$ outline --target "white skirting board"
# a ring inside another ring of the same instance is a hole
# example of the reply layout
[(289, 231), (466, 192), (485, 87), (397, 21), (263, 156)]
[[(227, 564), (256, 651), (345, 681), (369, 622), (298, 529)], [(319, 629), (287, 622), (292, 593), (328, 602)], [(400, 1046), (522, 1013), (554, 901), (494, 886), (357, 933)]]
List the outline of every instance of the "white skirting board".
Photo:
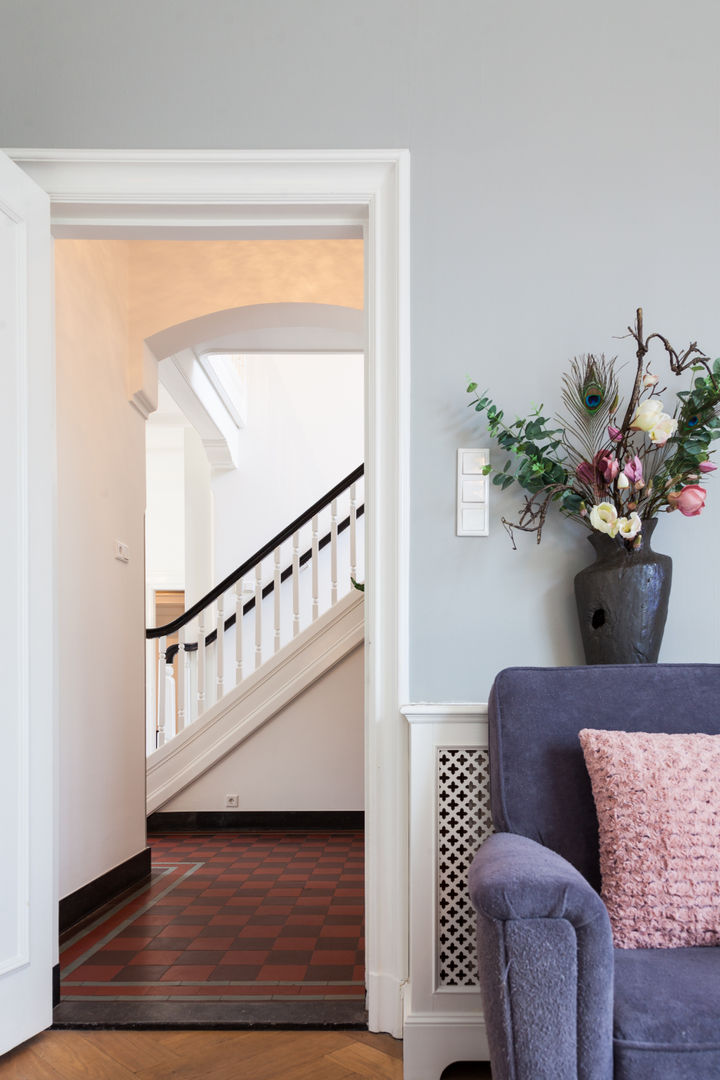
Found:
[(483, 1013), (473, 1013), (412, 1014), (405, 1018), (403, 1052), (404, 1080), (437, 1080), (448, 1065), (456, 1061), (483, 1061), (489, 1058)]
[(401, 710), (410, 725), (410, 970), (404, 996), (404, 1080), (438, 1080), (443, 1070), (455, 1060), (483, 1061), (490, 1058), (476, 974), (475, 916), (467, 892), (467, 871), (476, 851), (491, 830), (489, 807), (489, 777), (487, 747), (487, 706), (483, 704), (432, 704), (410, 704)]

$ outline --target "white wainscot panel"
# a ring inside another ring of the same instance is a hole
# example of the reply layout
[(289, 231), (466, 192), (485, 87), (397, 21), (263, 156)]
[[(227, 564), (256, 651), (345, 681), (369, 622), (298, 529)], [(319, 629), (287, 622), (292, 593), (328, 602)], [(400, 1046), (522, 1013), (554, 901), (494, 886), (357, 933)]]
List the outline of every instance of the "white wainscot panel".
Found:
[(410, 965), (405, 997), (404, 1047), (404, 1080), (438, 1080), (443, 1070), (455, 1060), (483, 1061), (489, 1056), (477, 978), (476, 949), (476, 921), (467, 886), (468, 869), (477, 850), (491, 832), (486, 704), (410, 704), (402, 709), (410, 727)]

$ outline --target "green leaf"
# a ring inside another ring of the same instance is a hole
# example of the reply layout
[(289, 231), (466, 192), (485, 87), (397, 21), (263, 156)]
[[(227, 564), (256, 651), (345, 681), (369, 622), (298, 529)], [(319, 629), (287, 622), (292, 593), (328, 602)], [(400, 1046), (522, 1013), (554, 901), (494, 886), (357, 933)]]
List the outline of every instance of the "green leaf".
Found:
[(482, 475), (487, 476), (492, 470), (492, 466), (489, 464), (483, 467), (482, 471)]
[(583, 500), (580, 495), (572, 491), (567, 491), (562, 494), (561, 501), (563, 508), (572, 513), (578, 513), (582, 506)]
[(479, 385), (475, 382), (470, 382), (467, 388), (467, 393), (471, 393), (475, 391), (477, 389), (477, 385)]
[(504, 490), (508, 487), (511, 486), (515, 478), (512, 476), (507, 476), (503, 479), (502, 486), (502, 490)]

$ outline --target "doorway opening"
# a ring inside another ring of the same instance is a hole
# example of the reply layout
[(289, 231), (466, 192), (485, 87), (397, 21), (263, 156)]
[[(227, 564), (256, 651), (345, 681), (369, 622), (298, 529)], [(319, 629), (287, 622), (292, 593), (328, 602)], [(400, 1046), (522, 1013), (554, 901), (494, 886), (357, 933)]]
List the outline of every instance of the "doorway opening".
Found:
[[(118, 376), (125, 341), (130, 354), (149, 348), (158, 364), (158, 408), (145, 419), (146, 484), (125, 465), (125, 506), (110, 508), (122, 537), (145, 508), (145, 603), (148, 631), (146, 682), (150, 880), (122, 906), (83, 929), (70, 928), (61, 953), (61, 1001), (55, 1022), (77, 1022), (152, 1023), (186, 1021), (189, 1003), (228, 1006), (239, 1022), (282, 1022), (283, 1004), (291, 1002), (293, 1022), (364, 1022), (363, 837), (363, 670), (361, 641), (345, 632), (349, 616), (362, 623), (362, 597), (350, 583), (363, 574), (364, 330), (362, 311), (364, 281), (362, 239), (268, 239), (257, 241), (172, 241), (57, 239), (58, 387), (66, 406), (59, 417), (61, 538), (77, 550), (111, 544), (97, 492), (82, 483), (90, 453), (113, 502), (112, 461), (137, 461), (138, 426), (124, 423), (131, 407)], [(93, 447), (65, 395), (65, 384), (83, 377), (85, 366), (105, 382), (104, 443)], [(118, 722), (138, 701), (129, 662), (126, 685), (104, 707), (113, 730), (103, 742), (119, 758), (136, 759), (137, 724)], [(116, 541), (120, 556), (110, 568), (111, 586), (130, 594), (139, 584), (130, 573), (134, 544)], [(88, 511), (81, 527), (66, 507), (65, 493), (84, 487)], [(113, 645), (119, 615), (110, 604), (96, 618)], [(267, 293), (276, 302), (225, 308), (228, 298), (253, 299)], [(337, 351), (343, 322), (355, 334), (354, 351)], [(221, 314), (223, 334), (198, 341), (198, 334)], [(347, 306), (302, 302), (313, 293), (329, 301), (342, 296)], [(286, 351), (258, 351), (274, 342), (282, 329)], [(250, 323), (254, 352), (245, 351)], [(181, 321), (163, 327), (171, 312)], [(282, 866), (291, 839), (292, 859)], [(109, 370), (96, 372), (100, 356)], [(107, 670), (118, 665), (112, 650)]]
[[(232, 238), (242, 238), (251, 217), (253, 228), (282, 223), (304, 237), (315, 228), (358, 226), (366, 237), (367, 265), (368, 381), (367, 478), (372, 519), (368, 523), (368, 580), (372, 582), (366, 609), (366, 825), (367, 973), (369, 1028), (402, 1033), (402, 990), (407, 973), (407, 739), (398, 704), (407, 699), (408, 431), (409, 385), (409, 156), (407, 151), (66, 151), (24, 149), (7, 151), (30, 181), (22, 193), (46, 214), (49, 201), (52, 234), (56, 237), (136, 237), (172, 239), (218, 235), (218, 228), (232, 230)], [(94, 860), (97, 874), (103, 870), (108, 840), (119, 843), (136, 824), (141, 800), (108, 798), (101, 782), (114, 766), (96, 755), (88, 775), (100, 781), (96, 785), (80, 770), (59, 813), (60, 847), (73, 831), (86, 832), (83, 853)], [(153, 409), (155, 369), (144, 353), (129, 358), (126, 390), (141, 416)], [(33, 463), (45, 462), (52, 476), (56, 455), (52, 424), (33, 426)], [(48, 378), (47, 352), (33, 347), (28, 356), (30, 382)], [(61, 732), (59, 743), (60, 772), (72, 779), (75, 744)], [(54, 738), (51, 709), (36, 727), (45, 760)], [(36, 912), (52, 906), (52, 876), (37, 870), (45, 895), (33, 897)], [(50, 244), (38, 232), (47, 227), (47, 217), (38, 212), (34, 254), (43, 256)], [(47, 596), (52, 599), (63, 590), (54, 566), (48, 563)], [(39, 978), (51, 960), (46, 942), (32, 959)], [(47, 291), (37, 277), (38, 318), (48, 319)], [(120, 855), (124, 866), (134, 866), (140, 853), (125, 846)], [(98, 729), (83, 732), (83, 740), (92, 740), (106, 719), (100, 714), (92, 718)], [(55, 667), (55, 639), (43, 655), (49, 668)], [(116, 538), (140, 551), (142, 537)], [(71, 394), (86, 394), (87, 380), (70, 389)], [(80, 517), (86, 511), (80, 491), (75, 500)], [(127, 795), (137, 772), (135, 767), (127, 772)], [(37, 1018), (43, 1017), (47, 1002), (38, 998)], [(93, 393), (87, 394), (87, 415), (92, 416)], [(88, 686), (99, 680), (98, 671), (89, 671)], [(45, 192), (45, 204), (29, 189)], [(102, 397), (102, 382), (91, 389)], [(75, 553), (61, 550), (61, 561)]]

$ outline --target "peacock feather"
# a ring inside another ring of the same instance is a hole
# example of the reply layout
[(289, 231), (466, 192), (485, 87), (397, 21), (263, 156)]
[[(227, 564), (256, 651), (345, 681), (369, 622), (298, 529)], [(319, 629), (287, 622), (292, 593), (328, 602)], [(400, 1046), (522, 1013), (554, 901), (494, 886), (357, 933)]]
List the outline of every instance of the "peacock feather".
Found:
[(601, 407), (605, 397), (605, 389), (597, 380), (593, 375), (582, 389), (581, 398), (583, 404), (588, 413), (593, 414)]
[(617, 379), (614, 368), (615, 360), (588, 354), (572, 360), (569, 373), (563, 377), (563, 400), (569, 415), (565, 420), (565, 444), (567, 449), (579, 455), (580, 460), (592, 461), (595, 453), (607, 443), (606, 428), (618, 405)]

